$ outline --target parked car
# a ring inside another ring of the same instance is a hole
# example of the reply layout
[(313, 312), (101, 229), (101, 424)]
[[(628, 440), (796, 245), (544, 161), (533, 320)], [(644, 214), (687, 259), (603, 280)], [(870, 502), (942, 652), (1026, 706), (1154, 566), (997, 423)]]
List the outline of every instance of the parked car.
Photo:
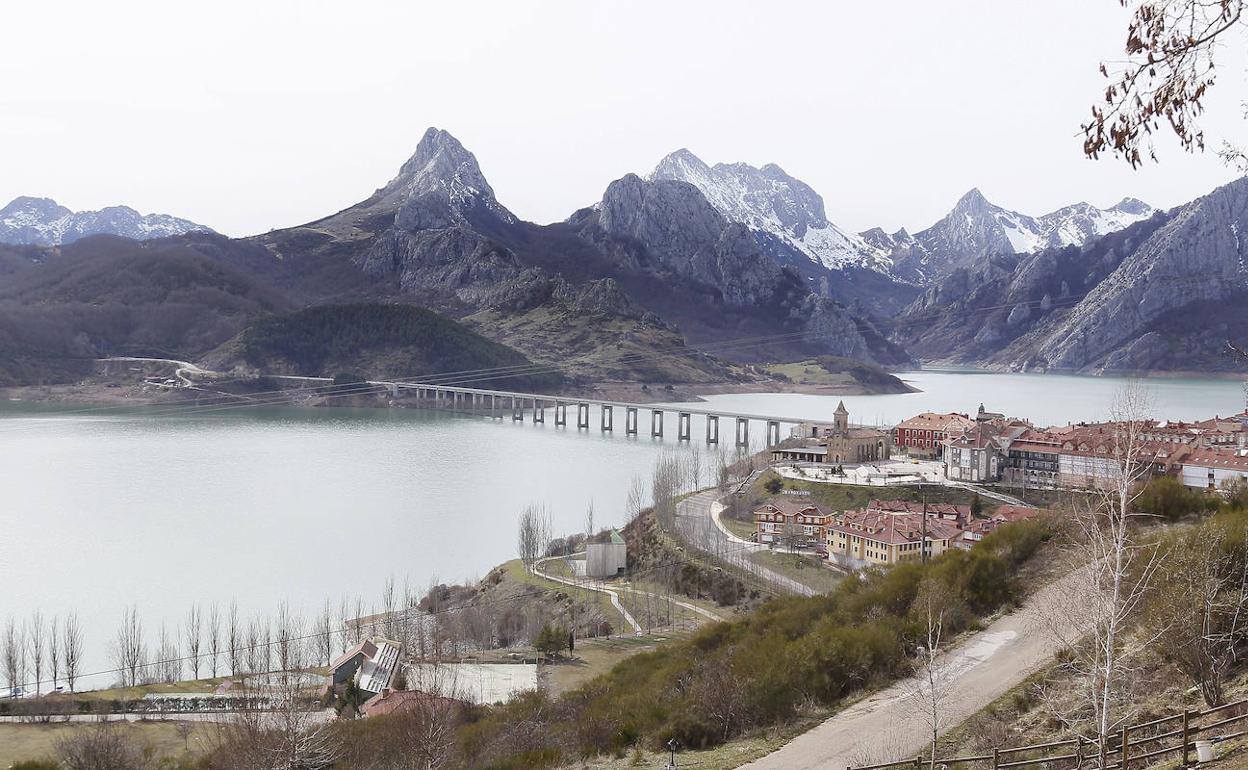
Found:
[(826, 547), (820, 546), (815, 549), (815, 554), (820, 557), (825, 559), (829, 557), (829, 553)]

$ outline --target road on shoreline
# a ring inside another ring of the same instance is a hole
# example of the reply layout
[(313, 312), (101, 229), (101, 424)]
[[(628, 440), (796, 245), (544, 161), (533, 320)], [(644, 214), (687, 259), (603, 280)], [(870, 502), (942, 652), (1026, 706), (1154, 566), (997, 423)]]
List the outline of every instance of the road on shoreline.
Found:
[[(1062, 645), (1046, 628), (1046, 623), (1059, 614), (1066, 597), (1080, 585), (1081, 575), (1076, 570), (1034, 593), (1017, 611), (996, 620), (980, 632), (967, 637), (952, 652), (943, 675), (945, 696), (942, 733), (960, 724), (1052, 660)], [(814, 767), (832, 770), (915, 757), (927, 750), (929, 728), (914, 695), (920, 683), (916, 676), (897, 683), (854, 704), (770, 754), (742, 767), (749, 770), (807, 770)]]

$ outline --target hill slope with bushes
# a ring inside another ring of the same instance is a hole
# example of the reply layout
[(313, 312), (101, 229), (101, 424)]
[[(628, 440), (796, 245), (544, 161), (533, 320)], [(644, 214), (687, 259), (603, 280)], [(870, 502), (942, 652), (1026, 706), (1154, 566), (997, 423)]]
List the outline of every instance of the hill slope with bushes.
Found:
[(475, 387), (543, 389), (559, 385), (560, 377), (534, 365), (526, 356), (427, 309), (407, 305), (376, 303), (315, 306), (287, 314), (258, 319), (208, 360), (216, 366), (241, 366), (272, 374), (338, 377), (345, 374), (369, 379), (408, 378), (457, 372), (454, 381)]

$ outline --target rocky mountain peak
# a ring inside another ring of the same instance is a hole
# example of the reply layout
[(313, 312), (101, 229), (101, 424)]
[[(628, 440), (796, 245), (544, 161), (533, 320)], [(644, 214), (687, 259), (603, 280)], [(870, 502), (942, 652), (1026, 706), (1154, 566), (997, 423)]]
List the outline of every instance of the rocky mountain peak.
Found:
[(887, 255), (854, 234), (841, 230), (827, 220), (822, 197), (807, 184), (791, 176), (775, 163), (769, 163), (759, 168), (743, 162), (707, 164), (688, 150), (681, 149), (663, 158), (648, 177), (652, 180), (673, 180), (693, 185), (725, 219), (744, 225), (757, 236), (764, 250), (805, 273), (839, 269), (851, 266), (860, 267), (887, 274), (892, 267)]
[[(489, 210), (505, 222), (515, 222), (514, 216), (498, 202), (474, 155), (446, 130), (430, 127), (419, 142), (415, 152), (401, 167), (398, 175), (377, 193), (381, 204), (391, 204), (406, 207), (413, 204), (421, 208), (435, 207), (441, 211), (435, 219), (440, 221), (449, 215), (452, 219), (480, 205)], [(427, 217), (414, 217), (429, 224), (432, 220)]]
[(687, 148), (681, 148), (663, 157), (649, 176), (650, 179), (668, 178), (685, 179), (693, 175), (711, 175), (711, 168)]
[(75, 212), (48, 198), (20, 196), (0, 210), (0, 243), (7, 243), (50, 246), (70, 243), (89, 235), (106, 234), (141, 240), (179, 235), (192, 231), (211, 231), (206, 227), (187, 220), (163, 214), (143, 215), (129, 206), (111, 206), (95, 211)]
[(991, 208), (997, 208), (989, 202), (977, 187), (973, 187), (960, 198), (955, 205), (953, 211), (961, 213), (978, 212)]
[(49, 198), (26, 196), (19, 196), (0, 210), (0, 219), (6, 219), (23, 215), (42, 218), (57, 218), (73, 213), (70, 209), (61, 206), (55, 201)]
[(1131, 197), (1125, 197), (1109, 210), (1137, 217), (1142, 218), (1150, 216), (1155, 210), (1148, 204), (1138, 199)]

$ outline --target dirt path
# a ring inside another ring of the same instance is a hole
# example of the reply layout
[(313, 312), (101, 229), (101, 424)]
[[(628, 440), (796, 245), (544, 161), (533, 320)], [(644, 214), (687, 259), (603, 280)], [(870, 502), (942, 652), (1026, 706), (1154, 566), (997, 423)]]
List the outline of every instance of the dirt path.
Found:
[[(943, 722), (950, 728), (958, 725), (1051, 660), (1060, 645), (1043, 626), (1078, 584), (1079, 576), (1073, 572), (1037, 592), (1016, 612), (1000, 618), (959, 645), (947, 664), (946, 689), (948, 696)], [(806, 770), (811, 767), (835, 770), (916, 756), (925, 751), (927, 724), (912, 696), (917, 683), (907, 679), (854, 704), (773, 753), (744, 766), (752, 770)]]

